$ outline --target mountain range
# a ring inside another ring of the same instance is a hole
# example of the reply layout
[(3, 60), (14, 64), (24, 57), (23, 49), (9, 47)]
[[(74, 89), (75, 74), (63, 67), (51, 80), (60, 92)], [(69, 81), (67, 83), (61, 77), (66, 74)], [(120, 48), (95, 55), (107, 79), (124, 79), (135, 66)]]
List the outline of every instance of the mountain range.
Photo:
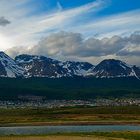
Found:
[(112, 59), (108, 59), (104, 60), (97, 65), (96, 66), (91, 64), (87, 62), (80, 62), (66, 61), (64, 62), (49, 58), (44, 56), (30, 55), (24, 54), (16, 56), (15, 59), (13, 59), (3, 52), (0, 52), (0, 77), (11, 77), (9, 78), (23, 77), (27, 78), (32, 77), (46, 77), (50, 78), (71, 77), (77, 76), (88, 77), (105, 78), (126, 77), (135, 77), (140, 80), (140, 67), (126, 64), (126, 63), (119, 60)]

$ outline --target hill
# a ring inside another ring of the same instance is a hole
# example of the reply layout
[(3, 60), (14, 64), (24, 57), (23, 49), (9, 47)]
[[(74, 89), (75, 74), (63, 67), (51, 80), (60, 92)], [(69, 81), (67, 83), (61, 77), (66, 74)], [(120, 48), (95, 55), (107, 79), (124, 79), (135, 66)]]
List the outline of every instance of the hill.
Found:
[(74, 99), (83, 99), (83, 100), (99, 98), (136, 98), (140, 97), (140, 80), (134, 77), (130, 77), (126, 78), (127, 77), (121, 78), (98, 78), (70, 77), (64, 77), (62, 78), (58, 78), (54, 79), (50, 78), (22, 78), (24, 79), (18, 78), (0, 78), (0, 100), (17, 100), (19, 96), (23, 95), (26, 96), (30, 95), (41, 96), (45, 97), (45, 99), (67, 99), (65, 100)]

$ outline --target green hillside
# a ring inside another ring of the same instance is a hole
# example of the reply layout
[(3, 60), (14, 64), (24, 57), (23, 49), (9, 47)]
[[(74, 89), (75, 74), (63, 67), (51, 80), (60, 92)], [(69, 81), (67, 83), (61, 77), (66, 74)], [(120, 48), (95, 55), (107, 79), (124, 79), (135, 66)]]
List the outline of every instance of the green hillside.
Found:
[(105, 97), (103, 98), (122, 97), (140, 97), (140, 80), (139, 80), (135, 78), (116, 78), (106, 79), (86, 78), (76, 77), (74, 78), (62, 78), (58, 79), (40, 78), (19, 79), (1, 78), (0, 81), (0, 99), (2, 100), (9, 99), (16, 100), (19, 94), (20, 95), (34, 95), (45, 96), (47, 100), (48, 99), (91, 99)]

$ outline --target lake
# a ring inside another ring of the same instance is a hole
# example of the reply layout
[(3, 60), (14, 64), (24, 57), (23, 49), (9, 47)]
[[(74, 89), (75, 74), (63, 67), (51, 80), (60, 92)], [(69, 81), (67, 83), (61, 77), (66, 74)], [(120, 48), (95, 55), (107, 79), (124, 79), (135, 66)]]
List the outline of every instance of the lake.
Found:
[(81, 125), (83, 126), (31, 126), (15, 127), (0, 127), (0, 135), (41, 135), (57, 133), (61, 133), (76, 132), (92, 132), (99, 131), (103, 132), (120, 131), (140, 131), (140, 126), (132, 125), (83, 125), (85, 126)]

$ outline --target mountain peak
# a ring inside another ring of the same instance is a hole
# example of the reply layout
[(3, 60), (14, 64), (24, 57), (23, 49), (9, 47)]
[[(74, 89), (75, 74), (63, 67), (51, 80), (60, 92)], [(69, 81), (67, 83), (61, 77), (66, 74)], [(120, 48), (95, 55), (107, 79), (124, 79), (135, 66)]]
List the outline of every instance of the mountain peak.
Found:
[(111, 64), (125, 64), (128, 65), (126, 63), (120, 60), (112, 59), (106, 59), (104, 60), (100, 63)]
[(0, 51), (0, 54), (5, 53), (2, 51)]
[(23, 76), (24, 73), (24, 69), (23, 68), (18, 66), (18, 64), (16, 64), (16, 62), (6, 54), (5, 53), (1, 51), (0, 54), (0, 69), (1, 73), (0, 71), (0, 77), (12, 77)]
[(5, 56), (9, 57), (5, 52), (1, 51), (0, 52), (0, 56)]
[(94, 76), (103, 78), (104, 77), (110, 78), (111, 77), (123, 77), (134, 76), (134, 74), (131, 67), (129, 65), (122, 61), (113, 59), (108, 59), (104, 60), (97, 65), (92, 71), (92, 72), (94, 75)]
[(32, 55), (23, 54), (15, 57), (15, 61), (6, 54), (4, 52), (0, 52), (0, 77), (16, 77), (20, 76), (27, 77), (42, 77), (55, 78), (66, 77), (83, 76), (85, 77), (90, 76), (98, 78), (106, 78), (125, 77), (136, 77), (138, 80), (140, 76), (140, 68), (136, 66), (131, 66), (120, 60), (112, 59), (106, 59), (99, 63), (98, 65), (94, 66), (91, 64), (87, 62), (82, 62), (66, 61), (64, 62), (49, 58), (44, 56)]

